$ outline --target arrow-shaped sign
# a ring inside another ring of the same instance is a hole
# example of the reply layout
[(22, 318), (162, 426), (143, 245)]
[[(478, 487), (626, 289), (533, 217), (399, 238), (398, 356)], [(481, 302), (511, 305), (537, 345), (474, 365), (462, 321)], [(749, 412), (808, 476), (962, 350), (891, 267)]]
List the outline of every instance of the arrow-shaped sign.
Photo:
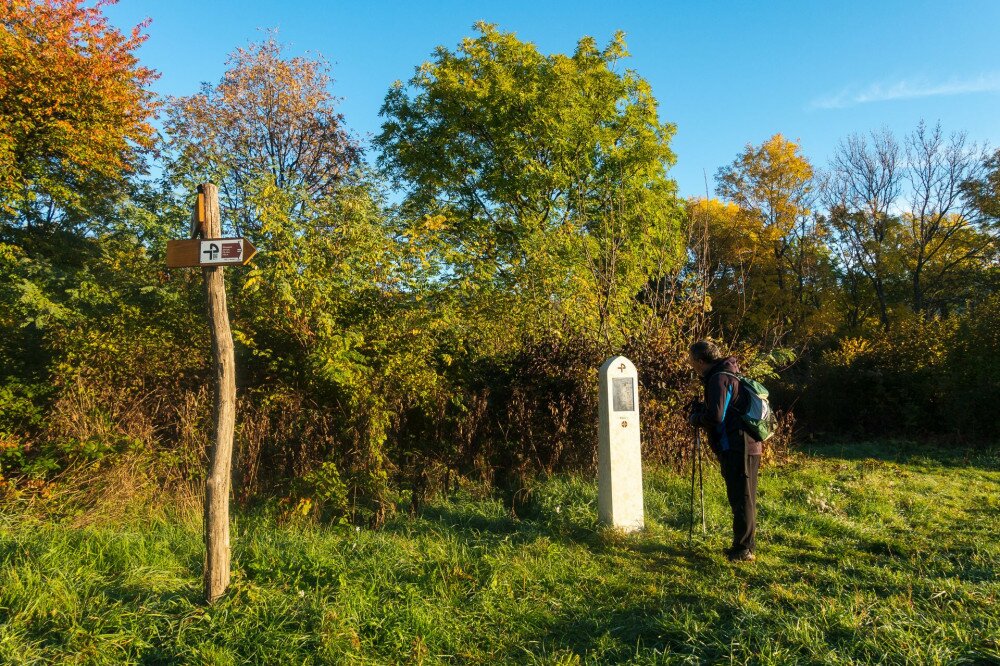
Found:
[(245, 238), (229, 238), (227, 239), (208, 239), (174, 240), (168, 241), (167, 248), (166, 262), (168, 268), (194, 267), (236, 265), (247, 265), (257, 252), (257, 248)]

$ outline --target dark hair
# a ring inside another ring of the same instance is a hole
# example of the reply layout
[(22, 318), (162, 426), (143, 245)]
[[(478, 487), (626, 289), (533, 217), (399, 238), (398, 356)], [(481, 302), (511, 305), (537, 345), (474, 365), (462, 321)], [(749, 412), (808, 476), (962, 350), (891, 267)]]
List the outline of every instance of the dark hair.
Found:
[(712, 363), (721, 359), (723, 356), (717, 345), (713, 342), (709, 340), (701, 340), (691, 345), (689, 350), (694, 359), (707, 363)]

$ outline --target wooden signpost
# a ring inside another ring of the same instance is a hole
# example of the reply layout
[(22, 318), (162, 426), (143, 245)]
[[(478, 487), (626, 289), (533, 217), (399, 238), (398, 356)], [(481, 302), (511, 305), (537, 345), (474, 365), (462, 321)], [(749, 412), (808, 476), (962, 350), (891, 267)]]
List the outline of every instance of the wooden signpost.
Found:
[(197, 203), (192, 215), (191, 240), (168, 241), (167, 268), (202, 267), (215, 370), (215, 392), (213, 436), (209, 456), (209, 469), (205, 487), (204, 532), (206, 551), (204, 574), (205, 601), (212, 603), (225, 593), (230, 580), (229, 502), (236, 404), (234, 347), (228, 314), (223, 270), (226, 265), (246, 265), (258, 250), (244, 238), (223, 239), (217, 186), (208, 183), (199, 185)]

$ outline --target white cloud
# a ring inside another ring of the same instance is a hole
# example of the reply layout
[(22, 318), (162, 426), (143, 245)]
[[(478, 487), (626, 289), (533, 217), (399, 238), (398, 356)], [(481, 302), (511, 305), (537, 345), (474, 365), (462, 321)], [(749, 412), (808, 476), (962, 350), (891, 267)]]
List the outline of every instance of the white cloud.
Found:
[(815, 99), (809, 104), (810, 108), (821, 109), (833, 109), (850, 107), (868, 103), (938, 96), (948, 96), (975, 93), (1000, 92), (1000, 73), (993, 73), (967, 79), (952, 79), (942, 82), (931, 82), (924, 80), (903, 80), (892, 83), (874, 83), (862, 89), (847, 88), (834, 95)]

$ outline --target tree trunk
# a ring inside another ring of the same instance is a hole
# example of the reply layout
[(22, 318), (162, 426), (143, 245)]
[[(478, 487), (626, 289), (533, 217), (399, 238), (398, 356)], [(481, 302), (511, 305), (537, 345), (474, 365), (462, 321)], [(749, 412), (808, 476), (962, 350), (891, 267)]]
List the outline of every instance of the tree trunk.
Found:
[[(208, 320), (211, 332), (215, 374), (214, 428), (209, 458), (209, 469), (205, 490), (204, 532), (206, 551), (204, 574), (205, 601), (211, 604), (224, 594), (230, 581), (229, 503), (236, 401), (234, 348), (227, 308), (223, 266), (203, 268)], [(222, 238), (222, 232), (217, 187), (211, 184), (203, 184), (198, 188), (204, 195), (205, 222), (202, 230), (204, 238)]]
[(919, 262), (913, 273), (912, 277), (913, 303), (912, 307), (914, 313), (919, 314), (922, 312), (924, 306), (923, 301), (923, 293), (921, 277), (922, 271), (922, 266)]
[(881, 279), (874, 279), (873, 284), (879, 306), (880, 321), (884, 329), (888, 330), (890, 327), (887, 304), (884, 287), (882, 283)]

